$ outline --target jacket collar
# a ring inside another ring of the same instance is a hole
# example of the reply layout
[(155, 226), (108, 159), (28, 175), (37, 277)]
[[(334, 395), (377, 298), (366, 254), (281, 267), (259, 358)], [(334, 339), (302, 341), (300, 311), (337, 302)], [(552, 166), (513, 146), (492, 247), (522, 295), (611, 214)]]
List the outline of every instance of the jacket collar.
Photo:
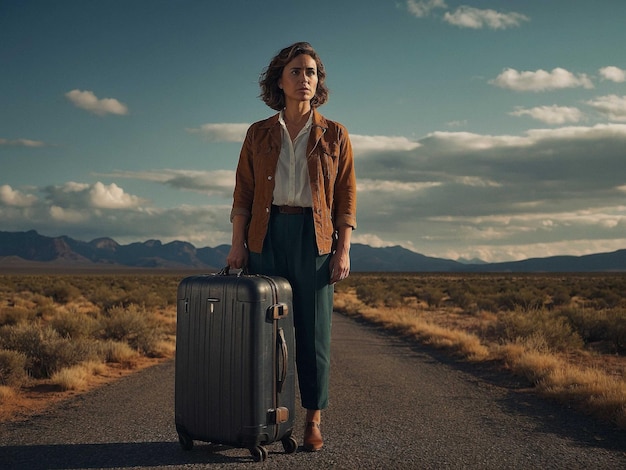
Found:
[[(323, 134), (328, 128), (328, 124), (326, 118), (318, 112), (316, 108), (313, 108), (312, 128), (321, 128)], [(279, 119), (280, 113), (276, 113), (276, 114), (265, 120), (261, 125), (262, 128), (271, 128), (279, 124)]]
[(326, 118), (323, 117), (314, 107), (313, 111), (313, 115), (312, 126), (321, 128), (324, 132), (328, 129), (328, 124)]

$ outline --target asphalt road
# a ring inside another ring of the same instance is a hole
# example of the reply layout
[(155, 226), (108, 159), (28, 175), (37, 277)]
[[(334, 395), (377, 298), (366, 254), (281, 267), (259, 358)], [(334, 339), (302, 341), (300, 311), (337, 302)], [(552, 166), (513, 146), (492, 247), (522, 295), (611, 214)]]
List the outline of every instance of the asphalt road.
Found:
[[(558, 405), (539, 399), (514, 380), (487, 367), (459, 363), (435, 351), (404, 341), (377, 329), (335, 314), (333, 329), (333, 365), (331, 381), (331, 406), (324, 414), (322, 427), (326, 443), (323, 451), (313, 454), (298, 450), (295, 454), (284, 454), (281, 443), (268, 445), (269, 459), (263, 463), (253, 463), (248, 450), (228, 448), (197, 442), (192, 451), (182, 451), (174, 428), (173, 361), (143, 371), (73, 399), (27, 421), (0, 425), (0, 469), (144, 468), (148, 469), (171, 468), (369, 469), (626, 469), (626, 433), (597, 422)], [(301, 440), (302, 413), (298, 410), (296, 437)]]

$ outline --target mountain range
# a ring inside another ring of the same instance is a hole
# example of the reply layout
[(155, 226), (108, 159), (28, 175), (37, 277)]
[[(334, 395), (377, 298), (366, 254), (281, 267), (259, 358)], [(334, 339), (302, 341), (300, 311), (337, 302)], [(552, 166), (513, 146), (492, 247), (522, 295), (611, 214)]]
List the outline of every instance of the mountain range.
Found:
[[(157, 239), (123, 245), (110, 238), (98, 238), (88, 242), (76, 240), (66, 236), (48, 237), (32, 230), (24, 232), (0, 232), (0, 267), (38, 266), (56, 267), (60, 269), (120, 267), (172, 269), (217, 270), (225, 267), (230, 245), (198, 248), (187, 242), (175, 241), (164, 244)], [(557, 256), (510, 262), (488, 263), (479, 260), (459, 261), (425, 256), (398, 246), (376, 248), (361, 244), (351, 244), (351, 269), (356, 272), (622, 272), (626, 271), (626, 249), (608, 253), (602, 253), (580, 256)]]

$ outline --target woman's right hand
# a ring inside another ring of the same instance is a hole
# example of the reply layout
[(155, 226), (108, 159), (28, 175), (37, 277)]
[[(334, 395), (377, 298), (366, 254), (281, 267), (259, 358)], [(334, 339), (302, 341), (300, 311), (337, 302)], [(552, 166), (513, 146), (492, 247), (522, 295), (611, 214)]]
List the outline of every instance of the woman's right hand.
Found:
[(242, 269), (247, 266), (249, 254), (248, 249), (244, 243), (237, 243), (232, 246), (226, 260), (228, 266), (233, 269)]
[(235, 215), (232, 219), (233, 232), (231, 248), (226, 260), (228, 267), (234, 269), (242, 269), (247, 266), (249, 254), (248, 248), (246, 242), (246, 230), (248, 222), (248, 217), (241, 215)]

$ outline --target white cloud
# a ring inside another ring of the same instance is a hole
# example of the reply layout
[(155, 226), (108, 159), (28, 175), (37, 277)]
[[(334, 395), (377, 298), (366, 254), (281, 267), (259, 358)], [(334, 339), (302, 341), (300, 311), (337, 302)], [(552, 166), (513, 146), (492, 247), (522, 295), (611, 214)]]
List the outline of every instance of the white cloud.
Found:
[(82, 192), (89, 188), (89, 184), (85, 183), (80, 183), (71, 181), (55, 188), (64, 193), (73, 193)]
[(139, 197), (127, 193), (120, 187), (114, 183), (106, 185), (101, 182), (91, 184), (72, 182), (68, 182), (62, 185), (50, 186), (43, 189), (49, 205), (58, 207), (62, 209), (74, 209), (81, 210), (104, 209), (116, 210), (125, 209), (137, 209), (146, 201)]
[(361, 192), (383, 192), (395, 194), (399, 192), (412, 193), (419, 192), (434, 187), (441, 186), (442, 182), (406, 182), (370, 179), (359, 179), (357, 182), (357, 189)]
[(434, 9), (442, 9), (448, 8), (444, 0), (425, 0), (421, 1), (413, 0), (407, 0), (407, 8), (409, 12), (418, 18), (428, 17)]
[(50, 218), (56, 222), (68, 223), (71, 224), (76, 224), (89, 221), (90, 217), (90, 214), (86, 212), (73, 209), (67, 209), (56, 205), (52, 205), (49, 209)]
[(447, 11), (444, 16), (444, 20), (452, 25), (464, 28), (479, 29), (487, 28), (496, 30), (519, 26), (523, 21), (529, 21), (528, 17), (522, 14), (514, 12), (508, 13), (503, 13), (489, 9), (479, 9), (468, 6), (461, 6), (451, 13)]
[(484, 150), (514, 146), (521, 146), (528, 145), (528, 140), (524, 137), (508, 135), (492, 136), (466, 132), (451, 132), (437, 131), (427, 135), (420, 143), (425, 146), (427, 142), (436, 142), (435, 146), (438, 151), (449, 153), (463, 152), (470, 150)]
[(413, 246), (411, 240), (384, 240), (379, 237), (375, 234), (367, 233), (363, 233), (359, 230), (354, 233), (351, 238), (352, 242), (355, 243), (363, 244), (378, 248), (396, 246), (402, 246), (409, 249), (413, 249)]
[(524, 212), (499, 215), (482, 215), (474, 217), (457, 217), (455, 220), (473, 224), (489, 222), (491, 224), (504, 227), (509, 226), (529, 227), (536, 226), (555, 227), (559, 225), (571, 226), (578, 225), (582, 226), (600, 224), (606, 227), (611, 228), (616, 227), (620, 221), (624, 221), (626, 217), (626, 206), (618, 206), (609, 207), (594, 207), (562, 212)]
[(65, 94), (66, 98), (70, 101), (77, 107), (88, 111), (94, 114), (103, 116), (107, 114), (122, 115), (128, 115), (128, 109), (126, 105), (113, 98), (106, 98), (100, 99), (91, 91), (83, 91), (76, 89)]
[(11, 186), (7, 185), (2, 185), (0, 188), (0, 202), (5, 205), (9, 206), (24, 207), (28, 207), (33, 205), (37, 201), (37, 197), (33, 195), (29, 194), (25, 194), (18, 190), (14, 190)]
[(12, 146), (35, 147), (42, 147), (46, 145), (44, 142), (28, 139), (16, 139), (12, 140), (0, 138), (0, 145)]
[[(484, 135), (465, 132), (434, 132), (419, 140), (420, 146), (410, 151), (389, 153), (382, 151), (364, 155), (357, 166), (357, 181), (359, 196), (359, 233), (374, 234), (381, 240), (411, 240), (416, 251), (433, 256), (447, 256), (451, 245), (463, 246), (461, 255), (473, 259), (481, 248), (480, 258), (495, 261), (545, 255), (538, 248), (538, 240), (545, 244), (583, 246), (585, 241), (598, 252), (619, 244), (626, 247), (626, 208), (623, 203), (626, 180), (623, 170), (623, 150), (626, 146), (626, 124), (600, 124), (591, 126), (533, 129), (521, 135)], [(576, 250), (565, 250), (557, 254), (577, 254)]]
[(621, 83), (626, 82), (626, 71), (617, 67), (613, 66), (609, 66), (599, 69), (599, 72), (602, 78), (606, 80), (612, 81), (617, 83)]
[[(532, 129), (520, 135), (487, 135), (465, 132), (432, 132), (403, 150), (402, 139), (388, 137), (395, 144), (370, 146), (371, 150), (361, 155), (357, 166), (358, 216), (359, 228), (352, 240), (378, 246), (401, 245), (430, 256), (481, 258), (492, 262), (555, 254), (582, 254), (589, 246), (591, 253), (626, 247), (626, 206), (624, 202), (626, 179), (623, 170), (623, 156), (626, 145), (626, 124), (612, 124)], [(4, 230), (35, 229), (44, 234), (66, 234), (83, 241), (105, 235), (125, 243), (151, 238), (189, 241), (197, 246), (214, 246), (231, 241), (229, 218), (234, 172), (221, 170), (214, 172), (167, 169), (141, 172), (115, 172), (114, 177), (150, 181), (175, 188), (207, 193), (213, 190), (223, 198), (215, 205), (158, 207), (129, 191), (130, 185), (72, 182), (28, 192), (43, 195), (41, 199), (30, 198), (27, 206), (7, 205), (7, 200), (19, 201), (15, 188), (0, 188), (0, 217)], [(372, 141), (385, 142), (378, 135)]]
[(111, 209), (125, 209), (138, 207), (142, 201), (139, 197), (125, 193), (123, 189), (113, 183), (109, 185), (105, 185), (101, 182), (97, 182), (89, 189), (89, 197), (91, 204), (94, 208)]
[[(230, 241), (231, 225), (229, 221), (230, 205), (214, 205), (197, 207), (186, 205), (165, 209), (148, 205), (136, 206), (136, 196), (129, 197), (127, 193), (114, 185), (90, 184), (70, 183), (40, 189), (48, 196), (44, 199), (34, 199), (29, 206), (8, 206), (0, 203), (0, 220), (2, 220), (2, 230), (8, 231), (35, 230), (47, 236), (67, 235), (76, 239), (85, 241), (104, 236), (112, 237), (121, 243), (128, 243), (155, 238), (165, 242), (176, 240), (189, 241), (198, 247), (207, 246), (213, 247)], [(9, 193), (4, 187), (0, 192), (5, 195)]]
[(586, 102), (590, 106), (598, 112), (604, 115), (609, 119), (619, 121), (626, 121), (626, 96), (609, 95), (605, 96), (602, 96)]
[(589, 89), (594, 88), (593, 84), (586, 74), (580, 74), (576, 75), (565, 69), (557, 67), (550, 72), (540, 69), (536, 71), (526, 71), (520, 72), (512, 68), (506, 69), (489, 83), (502, 88), (517, 91), (531, 91), (535, 92), (570, 88), (583, 87)]
[(472, 187), (480, 187), (484, 188), (491, 187), (500, 187), (503, 185), (493, 180), (486, 179), (482, 177), (468, 176), (459, 176), (451, 179), (453, 181), (461, 185)]
[(610, 252), (622, 249), (626, 243), (625, 239), (599, 239), (597, 240), (567, 240), (544, 243), (540, 242), (521, 245), (487, 245), (477, 244), (468, 249), (464, 247), (446, 250), (446, 254), (449, 259), (456, 259), (460, 258), (471, 259), (477, 258), (487, 262), (518, 261), (530, 258), (556, 256), (565, 254), (579, 256), (604, 252)]
[(240, 143), (244, 141), (247, 130), (251, 124), (243, 123), (208, 123), (196, 128), (187, 128), (187, 132), (200, 135), (201, 137), (209, 142), (229, 142)]
[(528, 109), (519, 107), (508, 114), (515, 116), (524, 116), (526, 115), (543, 122), (547, 124), (558, 125), (569, 123), (576, 123), (582, 120), (584, 117), (583, 113), (576, 107), (568, 107), (554, 105), (550, 106), (541, 106)]
[(359, 135), (351, 134), (350, 138), (353, 148), (357, 154), (373, 151), (406, 151), (413, 150), (421, 145), (417, 142), (413, 141), (404, 137), (382, 136), (375, 136)]
[(141, 171), (140, 172), (122, 171), (113, 172), (102, 176), (157, 182), (174, 188), (198, 192), (209, 195), (220, 195), (224, 197), (231, 198), (235, 183), (235, 170), (218, 170), (208, 171), (163, 169), (163, 170)]

